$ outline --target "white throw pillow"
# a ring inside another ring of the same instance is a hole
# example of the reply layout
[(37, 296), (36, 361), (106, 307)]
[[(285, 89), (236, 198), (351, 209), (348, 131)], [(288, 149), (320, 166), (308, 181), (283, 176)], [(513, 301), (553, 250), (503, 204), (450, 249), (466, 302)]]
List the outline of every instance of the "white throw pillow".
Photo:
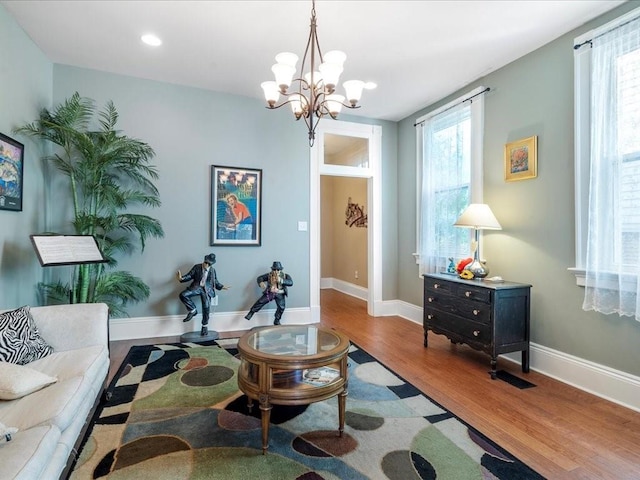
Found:
[(10, 400), (17, 399), (41, 389), (57, 381), (57, 377), (52, 377), (28, 367), (7, 362), (0, 362), (0, 400)]

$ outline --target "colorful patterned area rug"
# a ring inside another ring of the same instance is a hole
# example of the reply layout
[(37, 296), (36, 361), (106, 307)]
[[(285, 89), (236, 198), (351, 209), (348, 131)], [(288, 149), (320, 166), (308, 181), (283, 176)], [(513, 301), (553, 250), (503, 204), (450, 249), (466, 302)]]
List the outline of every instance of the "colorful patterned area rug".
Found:
[(357, 346), (352, 345), (349, 355), (349, 380), (345, 432), (339, 437), (337, 398), (298, 407), (274, 406), (272, 410), (268, 454), (262, 455), (260, 412), (256, 405), (249, 413), (246, 398), (237, 388), (237, 371), (239, 364), (235, 339), (199, 344), (174, 344), (133, 347), (109, 388), (110, 398), (96, 416), (94, 425), (82, 449), (70, 479), (151, 479), (155, 480), (208, 479), (312, 480), (359, 479), (422, 480), (428, 479), (451, 480), (539, 479), (543, 477), (420, 392)]

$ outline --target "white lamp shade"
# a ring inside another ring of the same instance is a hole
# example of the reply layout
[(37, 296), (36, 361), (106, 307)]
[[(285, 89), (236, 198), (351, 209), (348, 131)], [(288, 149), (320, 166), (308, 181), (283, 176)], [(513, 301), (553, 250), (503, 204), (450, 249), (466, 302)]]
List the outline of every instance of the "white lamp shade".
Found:
[(331, 89), (335, 88), (339, 80), (340, 75), (343, 71), (343, 67), (337, 63), (333, 63), (325, 62), (320, 65), (319, 69), (323, 79), (325, 86)]
[(276, 62), (279, 64), (287, 65), (292, 67), (295, 69), (298, 58), (296, 54), (288, 52), (283, 52), (278, 54), (275, 58)]
[(488, 205), (484, 204), (476, 204), (472, 203), (465, 209), (454, 224), (454, 226), (472, 228), (479, 230), (485, 229), (496, 230), (501, 230), (502, 228)]
[(277, 63), (272, 66), (272, 71), (275, 76), (275, 80), (277, 84), (282, 90), (284, 85), (284, 92), (291, 84), (292, 80), (295, 73), (295, 67), (281, 63)]
[(312, 81), (311, 76), (311, 72), (307, 72), (304, 76), (304, 78), (308, 85), (312, 88), (316, 88), (323, 82), (323, 78), (321, 73), (319, 71), (315, 71), (313, 75), (313, 84)]
[(345, 97), (341, 95), (334, 94), (326, 96), (326, 104), (327, 108), (332, 116), (336, 116), (340, 113), (343, 106), (342, 102), (344, 101)]
[(289, 97), (289, 99), (292, 111), (298, 119), (303, 113), (306, 107), (307, 100), (303, 95), (299, 94), (294, 94)]
[(323, 55), (323, 62), (336, 64), (342, 67), (347, 57), (345, 53), (341, 51), (336, 50), (332, 50)]
[(261, 83), (261, 87), (262, 87), (265, 98), (268, 103), (273, 103), (275, 104), (278, 100), (280, 96), (278, 86), (275, 81), (267, 81)]
[(364, 82), (357, 80), (350, 80), (343, 83), (344, 89), (345, 87), (346, 97), (351, 104), (354, 105), (360, 100), (364, 86)]

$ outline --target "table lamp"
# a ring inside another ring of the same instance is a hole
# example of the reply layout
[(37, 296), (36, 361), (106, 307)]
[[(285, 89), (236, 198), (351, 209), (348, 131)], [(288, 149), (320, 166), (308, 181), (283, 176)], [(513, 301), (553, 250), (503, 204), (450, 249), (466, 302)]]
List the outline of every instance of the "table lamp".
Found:
[(454, 226), (468, 228), (473, 228), (475, 231), (475, 243), (476, 245), (473, 262), (464, 268), (470, 271), (474, 274), (474, 278), (483, 278), (487, 276), (489, 271), (485, 264), (481, 263), (479, 259), (479, 230), (489, 229), (490, 230), (501, 230), (501, 226), (492, 212), (489, 206), (485, 204), (472, 203), (465, 209), (454, 224)]

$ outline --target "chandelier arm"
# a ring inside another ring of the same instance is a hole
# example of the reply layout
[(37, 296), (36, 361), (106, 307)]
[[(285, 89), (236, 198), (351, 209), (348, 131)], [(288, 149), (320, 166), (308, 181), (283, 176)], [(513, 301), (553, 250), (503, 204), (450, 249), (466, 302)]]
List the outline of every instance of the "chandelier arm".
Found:
[[(302, 92), (303, 88), (310, 89), (309, 85), (305, 80), (301, 78), (296, 78), (292, 82), (299, 82), (299, 86), (302, 87), (295, 91), (291, 91), (284, 93), (279, 94), (284, 97), (301, 96), (306, 97)], [(281, 102), (266, 106), (267, 109), (277, 109), (282, 107), (282, 106), (290, 104), (295, 101), (290, 99)], [(309, 111), (309, 108), (304, 110), (305, 113)]]
[[(350, 109), (357, 109), (361, 107), (360, 105), (356, 105), (354, 106), (349, 103), (349, 104), (342, 102), (340, 102), (342, 105), (343, 106)], [(326, 102), (325, 101), (327, 100), (323, 101), (323, 107)], [(334, 102), (336, 101), (334, 100), (333, 100)]]
[(274, 106), (268, 105), (266, 105), (265, 108), (270, 109), (277, 109), (282, 107), (288, 104), (292, 103), (292, 100), (289, 100), (282, 103), (272, 105)]
[[(338, 116), (338, 114), (332, 114), (328, 108), (327, 105), (328, 100), (324, 100), (321, 102), (319, 102), (316, 108), (316, 116), (319, 118), (323, 117), (327, 115), (331, 116), (335, 120)], [(359, 105), (353, 106), (344, 102), (340, 102), (342, 106), (351, 109), (357, 109), (361, 107)], [(335, 99), (331, 101), (336, 102)]]

